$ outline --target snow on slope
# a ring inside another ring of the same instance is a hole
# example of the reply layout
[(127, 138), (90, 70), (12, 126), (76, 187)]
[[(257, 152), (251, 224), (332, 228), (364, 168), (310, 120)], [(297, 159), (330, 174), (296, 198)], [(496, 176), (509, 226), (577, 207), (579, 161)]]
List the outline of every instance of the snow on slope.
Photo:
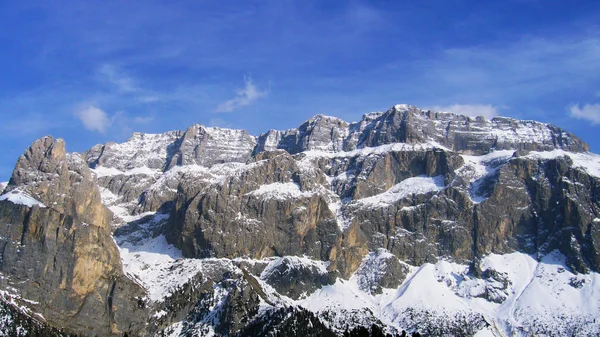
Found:
[(288, 256), (283, 257), (275, 258), (265, 267), (260, 276), (261, 279), (267, 279), (270, 274), (282, 272), (278, 268), (284, 263), (287, 269), (301, 269), (307, 267), (314, 267), (322, 275), (328, 273), (327, 268), (331, 262), (321, 261), (316, 261), (306, 257)]
[(482, 156), (461, 155), (465, 163), (458, 171), (459, 175), (466, 177), (469, 182), (469, 198), (475, 203), (480, 203), (486, 199), (485, 194), (482, 188), (487, 180), (495, 175), (503, 164), (507, 162), (512, 156), (514, 152), (513, 150), (503, 150), (499, 151), (494, 151)]
[(32, 196), (25, 192), (17, 189), (16, 189), (0, 196), (0, 201), (7, 200), (15, 204), (24, 205), (30, 207), (36, 205), (42, 208), (46, 208), (46, 205), (32, 197)]
[(159, 214), (147, 223), (141, 225), (130, 233), (115, 236), (115, 240), (118, 246), (125, 274), (135, 280), (147, 290), (149, 301), (158, 302), (171, 295), (174, 290), (186, 283), (202, 270), (202, 260), (190, 259), (182, 259), (181, 251), (172, 245), (167, 243), (164, 235), (151, 236), (152, 229), (166, 219), (165, 215)]
[(444, 188), (444, 175), (434, 177), (420, 176), (408, 178), (395, 185), (387, 191), (377, 195), (357, 200), (359, 203), (373, 207), (384, 207), (389, 205), (410, 195), (419, 194), (424, 194), (440, 190)]
[(91, 170), (96, 174), (97, 177), (111, 176), (120, 175), (146, 175), (153, 176), (161, 173), (162, 171), (159, 169), (152, 169), (146, 166), (137, 167), (130, 169), (126, 171), (122, 171), (116, 168), (111, 167), (97, 166), (96, 168)]
[(350, 151), (341, 151), (333, 152), (310, 150), (302, 152), (308, 159), (317, 158), (341, 158), (362, 157), (371, 155), (384, 154), (390, 152), (413, 151), (424, 151), (434, 149), (443, 149), (449, 151), (446, 147), (433, 141), (428, 141), (430, 142), (419, 144), (397, 143), (388, 144), (372, 147), (365, 147)]
[(304, 192), (300, 190), (300, 186), (293, 182), (286, 183), (276, 183), (261, 185), (258, 189), (246, 194), (262, 198), (275, 199), (279, 199), (279, 200), (295, 198), (296, 199), (304, 197), (309, 197), (314, 193), (308, 192)]
[(597, 178), (600, 178), (600, 155), (589, 152), (585, 153), (573, 153), (562, 150), (554, 150), (552, 151), (544, 151), (530, 152), (527, 156), (528, 158), (539, 159), (553, 159), (558, 157), (567, 156), (573, 161), (573, 167), (578, 168)]
[(384, 289), (383, 293), (373, 296), (361, 290), (356, 275), (346, 281), (339, 279), (335, 284), (323, 287), (298, 304), (316, 313), (356, 311), (367, 308), (384, 323), (400, 329), (406, 329), (424, 322), (410, 321), (419, 319), (419, 313), (433, 322), (437, 320), (451, 320), (462, 317), (457, 323), (469, 319), (476, 325), (478, 317), (489, 326), (481, 331), (481, 336), (500, 336), (500, 334), (514, 336), (529, 336), (533, 333), (548, 333), (584, 336), (600, 332), (600, 322), (596, 322), (600, 314), (600, 299), (594, 297), (600, 290), (600, 274), (577, 275), (570, 272), (564, 263), (564, 256), (554, 251), (539, 262), (522, 252), (503, 255), (490, 255), (482, 260), (482, 269), (495, 271), (507, 279), (506, 298), (501, 304), (485, 300), (486, 287), (496, 280), (474, 278), (468, 274), (469, 266), (443, 261), (412, 268), (405, 281), (396, 289)]

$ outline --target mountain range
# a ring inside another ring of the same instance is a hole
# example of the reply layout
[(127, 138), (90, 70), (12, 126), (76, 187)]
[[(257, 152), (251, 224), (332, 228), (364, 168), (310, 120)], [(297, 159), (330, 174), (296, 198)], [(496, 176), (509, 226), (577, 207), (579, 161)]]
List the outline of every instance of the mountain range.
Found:
[(154, 134), (134, 133), (127, 142), (99, 144), (82, 153), (67, 153), (64, 140), (47, 136), (35, 141), (18, 160), (9, 182), (0, 187), (0, 336), (402, 336), (598, 336), (600, 332), (600, 158), (578, 137), (554, 125), (502, 117), (489, 119), (421, 109), (401, 103), (384, 112), (366, 113), (358, 123), (318, 114), (295, 129), (251, 135), (246, 131), (193, 125), (186, 130)]

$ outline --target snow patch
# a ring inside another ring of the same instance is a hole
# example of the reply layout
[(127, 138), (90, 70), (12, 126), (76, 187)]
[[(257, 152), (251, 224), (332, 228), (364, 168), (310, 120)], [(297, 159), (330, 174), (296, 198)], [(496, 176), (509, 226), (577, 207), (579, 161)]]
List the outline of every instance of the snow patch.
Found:
[(554, 159), (558, 157), (567, 156), (573, 161), (573, 167), (580, 169), (592, 176), (600, 179), (600, 155), (589, 152), (583, 153), (573, 153), (562, 150), (554, 150), (552, 151), (548, 151), (530, 152), (526, 157), (530, 158), (539, 159)]
[(144, 175), (153, 176), (159, 174), (161, 174), (161, 170), (156, 169), (152, 169), (146, 166), (137, 167), (126, 171), (122, 171), (116, 168), (112, 167), (96, 166), (95, 168), (91, 169), (96, 175), (98, 178), (106, 176), (127, 175), (125, 176), (134, 175)]
[(38, 206), (41, 208), (46, 208), (46, 205), (34, 198), (26, 192), (16, 189), (0, 195), (0, 201), (6, 200), (11, 202), (15, 204), (24, 205), (28, 207)]
[(465, 163), (458, 171), (459, 175), (468, 179), (469, 183), (469, 196), (472, 202), (479, 203), (487, 199), (482, 188), (486, 181), (491, 177), (496, 174), (501, 167), (513, 156), (514, 152), (513, 150), (502, 150), (500, 151), (494, 151), (482, 156), (461, 155)]
[(392, 152), (415, 151), (424, 151), (436, 149), (443, 149), (449, 151), (450, 150), (436, 142), (430, 140), (429, 142), (417, 144), (397, 143), (388, 144), (372, 147), (366, 147), (357, 149), (350, 151), (344, 151), (332, 152), (311, 150), (302, 152), (306, 157), (307, 159), (320, 158), (342, 158), (363, 157), (373, 155), (378, 155)]
[(424, 194), (441, 190), (445, 187), (444, 182), (444, 175), (432, 177), (424, 176), (420, 176), (408, 178), (397, 184), (385, 192), (374, 196), (356, 200), (359, 203), (373, 207), (383, 207), (388, 206), (399, 200), (411, 195), (418, 194)]
[(202, 261), (194, 259), (184, 259), (180, 250), (168, 243), (163, 234), (152, 238), (150, 234), (153, 228), (167, 217), (161, 214), (145, 224), (141, 224), (139, 228), (131, 233), (115, 237), (119, 250), (125, 274), (142, 285), (147, 291), (148, 300), (155, 302), (159, 302), (170, 296), (177, 289), (188, 282), (202, 270)]
[(269, 275), (275, 272), (277, 273), (281, 272), (277, 269), (282, 265), (286, 265), (286, 271), (297, 269), (301, 270), (308, 268), (315, 268), (319, 274), (324, 275), (328, 273), (327, 268), (331, 262), (313, 260), (309, 258), (305, 257), (289, 256), (277, 258), (268, 264), (259, 277), (264, 280), (269, 278)]
[(280, 200), (291, 199), (296, 199), (304, 197), (309, 197), (314, 194), (311, 192), (303, 192), (298, 184), (291, 182), (285, 183), (281, 183), (277, 182), (277, 183), (262, 185), (256, 190), (253, 191), (246, 194), (247, 195), (253, 196), (265, 199), (276, 199)]

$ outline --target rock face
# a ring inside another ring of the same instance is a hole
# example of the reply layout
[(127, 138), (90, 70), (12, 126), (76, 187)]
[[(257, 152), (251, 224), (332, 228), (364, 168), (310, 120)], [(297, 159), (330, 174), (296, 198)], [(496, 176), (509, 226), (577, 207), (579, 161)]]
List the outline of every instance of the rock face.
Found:
[[(44, 317), (46, 324), (84, 335), (241, 335), (261, 335), (278, 332), (328, 335), (421, 332), (431, 335), (473, 335), (479, 331), (523, 335), (549, 330), (561, 334), (596, 334), (600, 329), (594, 318), (600, 313), (575, 306), (566, 326), (556, 326), (558, 312), (526, 302), (528, 297), (545, 296), (558, 302), (595, 292), (600, 265), (600, 156), (588, 153), (588, 146), (572, 134), (549, 124), (498, 117), (490, 120), (397, 105), (385, 112), (370, 113), (354, 124), (319, 114), (295, 129), (268, 132), (254, 138), (245, 131), (191, 125), (187, 130), (152, 134), (135, 133), (127, 142), (96, 145), (81, 155), (66, 153), (63, 142), (47, 136), (35, 142), (19, 160), (4, 195), (0, 196), (0, 231), (2, 287), (18, 289), (19, 297), (11, 296)], [(492, 311), (485, 311), (471, 301), (487, 301)]]
[(84, 161), (76, 154), (66, 154), (63, 141), (46, 137), (37, 141), (20, 157), (7, 188), (9, 195), (30, 195), (43, 204), (30, 207), (5, 200), (0, 202), (0, 230), (2, 257), (0, 264), (3, 286), (17, 290), (22, 301), (26, 301), (33, 311), (42, 315), (47, 323), (75, 333), (108, 335), (140, 332), (144, 321), (131, 314), (144, 313), (138, 306), (138, 299), (143, 297), (143, 290), (123, 274), (117, 248), (112, 239), (109, 225), (111, 212), (101, 203), (100, 194), (91, 173)]
[(312, 170), (305, 170), (286, 152), (265, 152), (255, 157), (255, 161), (238, 172), (222, 181), (212, 185), (203, 193), (198, 193), (192, 198), (187, 197), (193, 194), (186, 191), (186, 186), (181, 186), (171, 219), (168, 239), (176, 243), (187, 256), (202, 257), (216, 256), (233, 258), (241, 256), (260, 259), (268, 256), (301, 255), (327, 260), (340, 242), (341, 236), (334, 217), (319, 189), (319, 182), (326, 182), (325, 177)]

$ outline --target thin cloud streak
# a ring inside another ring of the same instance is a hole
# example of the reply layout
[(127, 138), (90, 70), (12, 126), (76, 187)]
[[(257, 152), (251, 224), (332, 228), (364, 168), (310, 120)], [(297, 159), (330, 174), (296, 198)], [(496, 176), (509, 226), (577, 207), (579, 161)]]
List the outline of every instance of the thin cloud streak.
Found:
[(219, 104), (214, 111), (219, 113), (226, 112), (231, 112), (241, 107), (246, 106), (252, 104), (259, 99), (267, 96), (268, 92), (266, 91), (260, 91), (256, 85), (254, 85), (251, 78), (247, 77), (245, 80), (245, 86), (243, 89), (239, 89), (235, 97), (231, 99)]
[(103, 64), (98, 71), (100, 76), (100, 80), (109, 84), (115, 87), (118, 91), (122, 93), (135, 92), (141, 90), (134, 85), (132, 78), (129, 77), (121, 73), (115, 66), (107, 64)]

